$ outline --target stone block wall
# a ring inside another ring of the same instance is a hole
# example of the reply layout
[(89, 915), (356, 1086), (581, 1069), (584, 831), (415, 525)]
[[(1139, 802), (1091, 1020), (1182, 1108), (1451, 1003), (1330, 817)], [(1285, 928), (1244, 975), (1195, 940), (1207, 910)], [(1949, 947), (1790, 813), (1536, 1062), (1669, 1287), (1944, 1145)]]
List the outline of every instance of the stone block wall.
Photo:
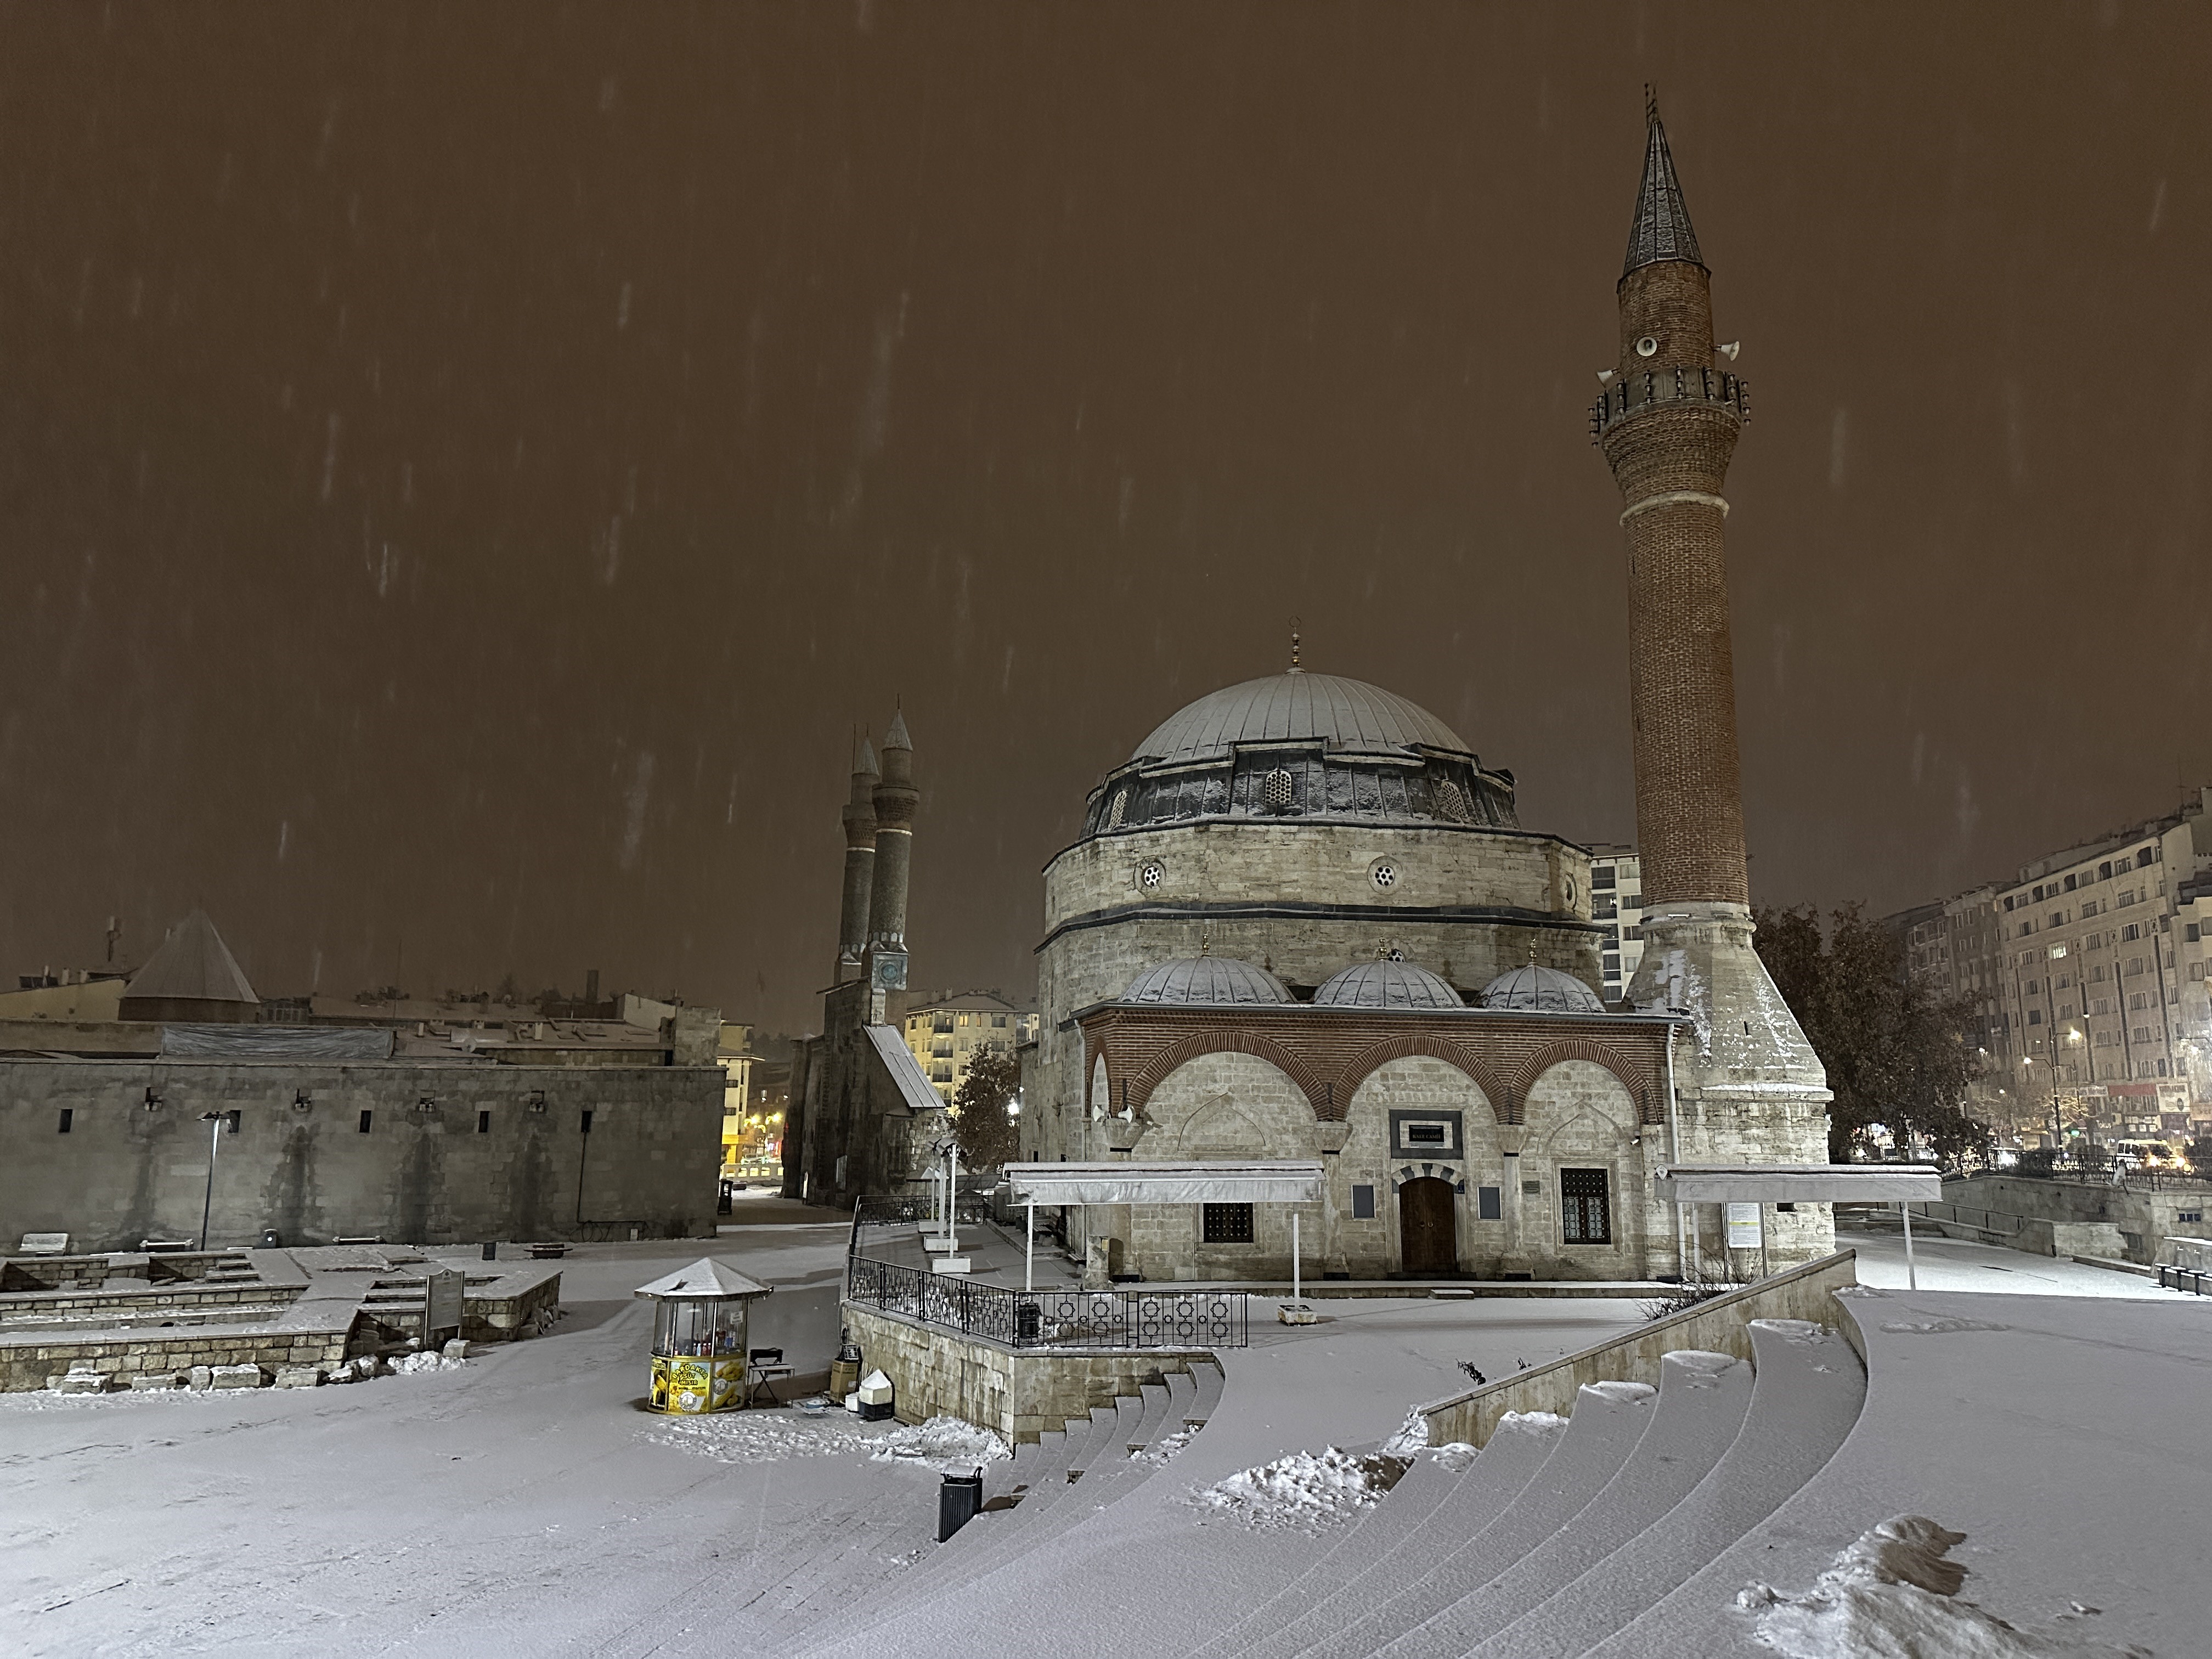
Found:
[(343, 1323), (272, 1330), (243, 1331), (211, 1328), (61, 1337), (49, 1340), (0, 1342), (0, 1392), (44, 1389), (51, 1376), (66, 1373), (74, 1363), (83, 1362), (126, 1384), (131, 1377), (185, 1371), (198, 1366), (258, 1364), (272, 1369), (338, 1364), (346, 1357), (350, 1317)]
[(1845, 1250), (1641, 1328), (1627, 1334), (1510, 1378), (1422, 1407), (1431, 1446), (1457, 1443), (1484, 1446), (1499, 1419), (1509, 1413), (1546, 1412), (1571, 1416), (1580, 1387), (1600, 1381), (1628, 1381), (1658, 1386), (1663, 1354), (1690, 1349), (1722, 1352), (1748, 1361), (1753, 1356), (1748, 1325), (1755, 1319), (1794, 1319), (1842, 1329), (1856, 1347), (1860, 1338), (1834, 1293), (1856, 1285), (1855, 1253)]
[[(218, 1135), (210, 1243), (246, 1243), (272, 1227), (284, 1245), (325, 1243), (345, 1236), (434, 1244), (493, 1240), (712, 1237), (726, 1079), (719, 1066), (550, 1067), (453, 1065), (4, 1060), (0, 1071), (0, 1237), (64, 1231), (85, 1251), (136, 1249), (144, 1239), (198, 1235), (211, 1139), (201, 1113), (238, 1111), (240, 1129)], [(57, 1132), (60, 1109), (71, 1109), (70, 1133)]]
[(862, 1353), (861, 1373), (880, 1368), (894, 1383), (896, 1414), (901, 1422), (919, 1423), (938, 1414), (951, 1415), (998, 1433), (1011, 1443), (1025, 1443), (1123, 1395), (1131, 1395), (1166, 1372), (1188, 1370), (1194, 1360), (1218, 1364), (1206, 1350), (1022, 1351), (929, 1326), (901, 1316), (847, 1304), (841, 1316)]

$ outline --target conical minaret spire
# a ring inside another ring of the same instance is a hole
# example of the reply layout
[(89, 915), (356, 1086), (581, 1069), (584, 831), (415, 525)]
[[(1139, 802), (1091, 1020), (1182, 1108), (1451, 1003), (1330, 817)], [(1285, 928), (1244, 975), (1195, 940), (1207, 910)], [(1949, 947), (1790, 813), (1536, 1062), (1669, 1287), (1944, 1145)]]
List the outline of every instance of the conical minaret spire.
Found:
[(1674, 259), (1702, 265), (1702, 258), (1657, 110), (1656, 97), (1646, 87), (1647, 144), (1644, 167), (1624, 267), (1624, 276), (1650, 264)]

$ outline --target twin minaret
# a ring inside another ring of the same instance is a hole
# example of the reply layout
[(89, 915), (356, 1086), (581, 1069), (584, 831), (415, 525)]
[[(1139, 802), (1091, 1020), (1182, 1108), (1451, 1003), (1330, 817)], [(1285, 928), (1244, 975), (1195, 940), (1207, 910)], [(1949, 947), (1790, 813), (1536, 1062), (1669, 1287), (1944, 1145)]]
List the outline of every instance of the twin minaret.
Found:
[[(847, 848), (836, 983), (842, 984), (860, 976), (870, 953), (903, 963), (912, 826), (920, 795), (913, 781), (913, 750), (902, 712), (897, 712), (884, 738), (880, 771), (874, 749), (864, 735), (856, 739), (849, 798), (842, 813)], [(878, 989), (903, 988), (902, 971), (895, 984), (879, 984)]]

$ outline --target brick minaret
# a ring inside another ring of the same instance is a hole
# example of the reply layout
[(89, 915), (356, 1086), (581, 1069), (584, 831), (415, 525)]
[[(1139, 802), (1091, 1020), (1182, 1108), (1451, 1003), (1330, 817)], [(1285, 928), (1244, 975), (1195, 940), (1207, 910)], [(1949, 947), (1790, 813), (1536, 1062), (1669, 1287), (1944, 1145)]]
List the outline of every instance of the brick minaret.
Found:
[[(1745, 386), (1731, 368), (1736, 349), (1714, 346), (1710, 281), (1655, 105), (1648, 103), (1644, 167), (1618, 299), (1620, 353), (1592, 411), (1591, 429), (1620, 488), (1627, 550), (1637, 821), (1644, 884), (1644, 957), (1626, 995), (1638, 1007), (1680, 1013), (1664, 1161), (1765, 1164), (1826, 1162), (1825, 1070), (1753, 949), (1742, 817), (1723, 538), (1726, 470), (1748, 411)], [(1808, 1259), (1833, 1248), (1828, 1206), (1805, 1205), (1765, 1218), (1773, 1265)], [(1716, 1215), (1690, 1215), (1680, 1225), (1697, 1235), (1708, 1273), (1726, 1249)]]
[(1622, 493), (1629, 561), (1632, 690), (1638, 846), (1646, 899), (1748, 903), (1723, 528), (1729, 507), (1721, 490), (1746, 411), (1744, 386), (1715, 355), (1710, 284), (1656, 108), (1649, 113), (1645, 166), (1624, 273), (1618, 286), (1620, 356), (1593, 416), (1596, 436)]
[(874, 793), (880, 779), (875, 754), (866, 737), (856, 738), (849, 799), (842, 814), (847, 848), (836, 982), (841, 984), (860, 976), (861, 957), (868, 944), (876, 834)]

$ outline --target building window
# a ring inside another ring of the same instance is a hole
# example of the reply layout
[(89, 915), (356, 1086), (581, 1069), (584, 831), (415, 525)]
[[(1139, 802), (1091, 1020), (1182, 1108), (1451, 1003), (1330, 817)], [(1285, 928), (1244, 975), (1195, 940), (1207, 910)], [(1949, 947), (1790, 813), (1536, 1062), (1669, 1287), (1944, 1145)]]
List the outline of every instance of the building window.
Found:
[(1608, 1245), (1611, 1242), (1607, 1170), (1601, 1169), (1562, 1169), (1559, 1173), (1564, 1243)]
[(359, 1114), (357, 1127), (358, 1133), (365, 1134), (371, 1133), (373, 1113), (370, 1109), (363, 1109)]
[(1251, 1243), (1254, 1239), (1254, 1206), (1249, 1203), (1208, 1203), (1202, 1206), (1203, 1242), (1209, 1244), (1229, 1243)]
[(580, 1115), (580, 1134), (588, 1135), (592, 1131), (594, 1114), (592, 1109), (584, 1109)]
[(59, 1109), (58, 1133), (64, 1134), (72, 1133), (73, 1122), (73, 1109), (63, 1108)]
[(1481, 1186), (1477, 1188), (1478, 1218), (1483, 1220), (1497, 1220), (1502, 1218), (1502, 1188), (1495, 1186)]
[(489, 1133), (492, 1114), (487, 1109), (480, 1109), (477, 1114), (477, 1132), (480, 1134)]
[(1351, 1188), (1352, 1212), (1353, 1219), (1373, 1219), (1376, 1215), (1376, 1188), (1369, 1184), (1357, 1184)]

